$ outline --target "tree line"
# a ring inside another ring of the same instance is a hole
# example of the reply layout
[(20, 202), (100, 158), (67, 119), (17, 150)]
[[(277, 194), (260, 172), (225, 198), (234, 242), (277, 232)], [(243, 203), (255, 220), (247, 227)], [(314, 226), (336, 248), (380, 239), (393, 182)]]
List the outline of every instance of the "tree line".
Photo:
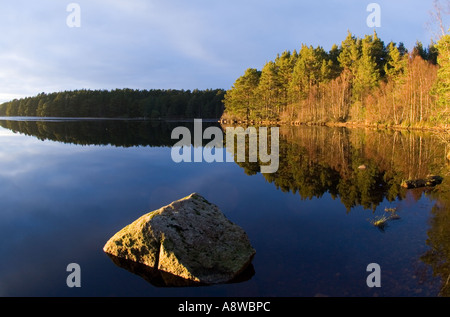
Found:
[(411, 51), (405, 48), (404, 44), (391, 42), (387, 45), (379, 38), (376, 32), (359, 39), (349, 31), (346, 38), (340, 45), (334, 44), (328, 52), (322, 46), (314, 47), (303, 44), (299, 51), (285, 51), (277, 56), (275, 60), (267, 62), (261, 70), (250, 68), (243, 74), (225, 94), (225, 111), (222, 119), (227, 120), (269, 121), (311, 123), (342, 122), (358, 122), (395, 125), (430, 125), (450, 123), (450, 35), (444, 35), (437, 43), (433, 42), (426, 48), (419, 40)]
[(0, 105), (0, 116), (63, 117), (89, 117), (122, 118), (219, 118), (223, 112), (223, 99), (225, 91), (220, 89), (194, 90), (137, 90), (131, 89), (99, 90), (89, 90), (84, 89), (80, 90), (47, 93), (41, 93), (36, 96), (13, 100)]

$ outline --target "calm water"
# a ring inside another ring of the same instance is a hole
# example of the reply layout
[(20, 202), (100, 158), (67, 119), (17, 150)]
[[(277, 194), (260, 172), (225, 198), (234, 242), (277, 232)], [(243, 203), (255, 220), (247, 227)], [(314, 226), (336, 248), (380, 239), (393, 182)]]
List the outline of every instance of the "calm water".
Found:
[[(171, 130), (177, 125), (192, 127), (192, 123), (165, 123), (138, 121), (86, 120), (1, 120), (0, 129), (0, 292), (1, 296), (285, 296), (449, 296), (450, 285), (446, 284), (450, 271), (450, 203), (448, 179), (450, 168), (445, 156), (449, 149), (445, 137), (428, 134), (317, 127), (288, 127), (280, 129), (280, 167), (276, 174), (260, 174), (258, 163), (174, 163), (171, 158)], [(254, 274), (249, 280), (239, 283), (201, 287), (159, 287), (116, 265), (102, 251), (103, 244), (116, 232), (143, 214), (158, 208), (196, 191), (220, 207), (226, 216), (246, 231), (257, 253), (253, 261)], [(406, 190), (400, 187), (401, 179), (422, 177), (430, 174), (444, 176), (444, 183), (431, 190)], [(81, 267), (81, 288), (69, 288), (66, 284), (68, 263), (78, 263)], [(397, 208), (398, 220), (392, 220), (384, 230), (379, 230), (370, 221), (383, 215), (387, 207)], [(370, 273), (366, 269), (370, 262), (381, 266), (381, 288), (369, 288), (365, 281)]]

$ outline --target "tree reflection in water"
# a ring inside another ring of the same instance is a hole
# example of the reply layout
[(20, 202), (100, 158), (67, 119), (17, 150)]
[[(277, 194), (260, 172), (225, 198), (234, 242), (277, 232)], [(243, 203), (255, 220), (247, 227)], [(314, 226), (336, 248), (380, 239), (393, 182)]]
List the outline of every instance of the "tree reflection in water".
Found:
[[(447, 157), (450, 147), (447, 138), (428, 132), (419, 132), (369, 129), (356, 129), (302, 126), (292, 127), (280, 127), (279, 169), (276, 173), (263, 175), (265, 179), (280, 190), (297, 194), (303, 199), (311, 199), (329, 193), (335, 200), (339, 199), (349, 213), (354, 208), (360, 206), (374, 211), (385, 199), (390, 202), (405, 199), (408, 192), (418, 201), (425, 194), (436, 202), (432, 208), (427, 243), (430, 249), (422, 255), (421, 260), (432, 268), (433, 274), (442, 280), (440, 296), (450, 296), (450, 165)], [(193, 122), (173, 122), (130, 120), (72, 120), (63, 121), (55, 120), (46, 121), (0, 120), (0, 126), (16, 132), (34, 136), (42, 140), (46, 140), (85, 145), (109, 145), (121, 147), (142, 146), (171, 147), (178, 141), (171, 139), (171, 131), (177, 126), (183, 125), (193, 129)], [(435, 187), (416, 190), (408, 190), (401, 187), (402, 180), (423, 178), (429, 175), (439, 175), (443, 177), (443, 183)], [(260, 173), (260, 162), (235, 162), (249, 175)], [(204, 129), (217, 123), (211, 122), (202, 124)], [(210, 140), (204, 140), (205, 144)]]

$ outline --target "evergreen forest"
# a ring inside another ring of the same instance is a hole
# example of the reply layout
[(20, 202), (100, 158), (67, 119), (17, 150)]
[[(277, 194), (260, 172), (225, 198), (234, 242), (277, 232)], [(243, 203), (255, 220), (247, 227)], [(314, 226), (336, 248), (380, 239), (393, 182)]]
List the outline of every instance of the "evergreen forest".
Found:
[(324, 124), (329, 123), (353, 123), (416, 126), (447, 126), (450, 122), (450, 35), (443, 35), (437, 43), (432, 42), (426, 47), (418, 40), (412, 50), (408, 50), (403, 43), (384, 43), (375, 32), (362, 38), (358, 37), (349, 32), (340, 45), (334, 44), (329, 51), (320, 46), (314, 47), (303, 44), (299, 51), (286, 51), (276, 56), (275, 60), (267, 62), (261, 70), (250, 68), (236, 80), (232, 88), (225, 93), (225, 112), (221, 120), (235, 121), (244, 121)]
[(13, 100), (0, 105), (0, 116), (60, 117), (131, 118), (166, 119), (219, 118), (225, 122), (241, 121), (266, 123), (333, 124), (356, 123), (360, 124), (411, 127), (439, 127), (448, 128), (450, 122), (450, 34), (445, 34), (436, 43), (432, 41), (427, 47), (418, 41), (412, 49), (408, 50), (403, 43), (384, 43), (376, 33), (359, 38), (349, 31), (346, 38), (339, 45), (334, 44), (329, 51), (320, 46), (315, 47), (302, 44), (300, 50), (286, 51), (277, 55), (275, 60), (267, 62), (260, 70), (249, 68), (237, 79), (229, 90), (218, 89), (198, 90), (138, 90), (134, 89), (94, 90), (85, 89), (50, 93), (41, 93), (36, 96)]
[(196, 90), (141, 90), (131, 89), (99, 90), (81, 90), (37, 94), (37, 96), (13, 100), (0, 105), (0, 116), (58, 117), (84, 117), (107, 118), (146, 118), (157, 119), (161, 118), (168, 119), (193, 118), (219, 118), (223, 112), (223, 98), (225, 91), (220, 89)]

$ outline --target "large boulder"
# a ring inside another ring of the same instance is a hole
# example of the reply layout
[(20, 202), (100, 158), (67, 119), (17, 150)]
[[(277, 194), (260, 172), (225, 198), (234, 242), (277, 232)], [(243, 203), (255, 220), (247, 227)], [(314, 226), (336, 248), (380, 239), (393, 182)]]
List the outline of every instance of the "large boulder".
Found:
[(244, 230), (240, 227), (228, 220), (216, 205), (212, 204), (198, 194), (194, 193), (159, 209), (144, 215), (125, 227), (110, 238), (103, 248), (104, 252), (117, 258), (142, 264), (151, 268), (188, 280), (205, 284), (225, 283), (234, 279), (249, 266), (255, 253)]

